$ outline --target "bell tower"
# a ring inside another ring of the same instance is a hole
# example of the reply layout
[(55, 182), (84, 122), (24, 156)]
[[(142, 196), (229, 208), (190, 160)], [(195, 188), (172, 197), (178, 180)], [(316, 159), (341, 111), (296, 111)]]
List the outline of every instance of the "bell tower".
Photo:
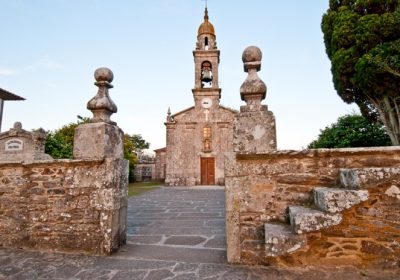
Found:
[(208, 11), (207, 6), (205, 10), (203, 23), (199, 26), (196, 46), (196, 48), (193, 52), (195, 67), (195, 88), (192, 90), (196, 108), (211, 108), (219, 105), (221, 94), (221, 89), (219, 88), (218, 75), (218, 70), (220, 59), (220, 52), (217, 48), (216, 37), (214, 27), (209, 20)]

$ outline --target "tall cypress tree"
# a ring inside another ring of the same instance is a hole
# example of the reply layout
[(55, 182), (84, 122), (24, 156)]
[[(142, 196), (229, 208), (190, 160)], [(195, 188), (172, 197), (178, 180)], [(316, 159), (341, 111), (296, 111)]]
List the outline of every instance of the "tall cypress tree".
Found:
[(333, 82), (338, 95), (347, 103), (356, 103), (364, 116), (373, 121), (381, 121), (384, 125), (393, 145), (400, 145), (400, 0), (330, 0), (330, 5), (322, 21), (322, 28), (327, 54), (331, 61), (332, 67)]

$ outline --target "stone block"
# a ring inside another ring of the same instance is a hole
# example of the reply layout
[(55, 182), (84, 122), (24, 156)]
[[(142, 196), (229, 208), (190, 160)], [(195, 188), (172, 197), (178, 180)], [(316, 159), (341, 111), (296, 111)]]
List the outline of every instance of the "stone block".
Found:
[(340, 175), (340, 182), (342, 187), (350, 189), (358, 189), (364, 186), (370, 185), (385, 179), (390, 179), (394, 175), (400, 175), (400, 167), (388, 167), (386, 168), (365, 168), (343, 169), (339, 169)]
[(264, 111), (242, 112), (235, 117), (234, 126), (233, 147), (235, 152), (244, 153), (264, 153), (270, 151), (276, 150), (277, 143), (276, 142), (276, 131), (275, 118), (272, 112), (266, 110)]
[(334, 214), (321, 211), (305, 207), (297, 206), (290, 206), (289, 209), (290, 223), (292, 226), (294, 231), (299, 234), (316, 231), (332, 226), (337, 225), (342, 222), (342, 215), (338, 213)]
[(331, 213), (337, 213), (350, 208), (368, 199), (369, 195), (368, 190), (349, 190), (343, 189), (318, 187), (314, 189), (314, 202), (317, 207), (322, 210)]
[(400, 190), (398, 186), (394, 185), (393, 185), (385, 191), (385, 195), (389, 196), (390, 197), (396, 198), (396, 199), (400, 200)]
[(226, 232), (228, 233), (226, 238), (227, 246), (227, 259), (228, 263), (234, 264), (236, 263), (240, 263), (241, 261), (240, 229), (239, 212), (237, 211), (226, 211)]
[(349, 189), (357, 189), (360, 187), (360, 183), (357, 171), (352, 169), (340, 169), (339, 173), (340, 179), (340, 183), (342, 187)]
[(114, 158), (123, 158), (123, 132), (118, 126), (102, 122), (97, 123), (90, 123), (79, 125), (75, 130), (73, 155), (75, 159)]
[(265, 255), (268, 257), (273, 257), (285, 255), (290, 254), (294, 252), (307, 245), (307, 240), (305, 236), (293, 233), (291, 226), (282, 224), (273, 224), (267, 223), (264, 225), (265, 233)]

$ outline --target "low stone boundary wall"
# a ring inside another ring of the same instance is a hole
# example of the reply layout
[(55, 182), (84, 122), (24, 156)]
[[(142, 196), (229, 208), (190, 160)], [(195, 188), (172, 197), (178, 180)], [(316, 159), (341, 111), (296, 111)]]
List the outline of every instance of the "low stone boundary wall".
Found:
[[(226, 196), (228, 259), (229, 263), (295, 265), (316, 265), (320, 264), (335, 265), (368, 265), (375, 263), (400, 265), (400, 196), (398, 192), (400, 184), (400, 147), (382, 148), (328, 149), (297, 151), (275, 151), (263, 154), (229, 154), (226, 159)], [(286, 256), (267, 257), (265, 253), (265, 245), (264, 224), (275, 222), (281, 224), (288, 222), (288, 206), (310, 206), (313, 200), (312, 191), (314, 187), (339, 187), (340, 172), (342, 168), (360, 170), (361, 189), (369, 189), (369, 199), (350, 209), (343, 212), (343, 221), (338, 225), (306, 234), (307, 246)]]
[(123, 159), (110, 159), (93, 160), (55, 160), (37, 161), (30, 163), (0, 163), (0, 246), (77, 252), (93, 254), (110, 254), (126, 241), (126, 219), (128, 172), (128, 162)]
[(123, 131), (109, 118), (118, 108), (108, 95), (114, 75), (110, 69), (102, 67), (97, 69), (94, 74), (96, 80), (95, 84), (98, 88), (97, 94), (88, 102), (87, 108), (94, 114), (89, 123), (84, 123), (77, 126), (74, 133), (73, 160), (53, 160), (51, 156), (45, 153), (46, 132), (42, 129), (31, 132), (24, 130), (20, 122), (16, 122), (9, 131), (0, 133), (0, 246), (65, 251), (104, 255), (110, 254), (126, 242), (128, 179), (128, 161), (123, 158)]

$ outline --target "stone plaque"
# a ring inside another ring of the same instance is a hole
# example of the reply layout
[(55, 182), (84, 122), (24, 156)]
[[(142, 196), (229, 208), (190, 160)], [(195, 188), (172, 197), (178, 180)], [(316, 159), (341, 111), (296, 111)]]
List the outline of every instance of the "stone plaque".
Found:
[(23, 149), (23, 141), (19, 139), (17, 139), (13, 138), (15, 139), (11, 139), (5, 142), (5, 151), (22, 151)]

